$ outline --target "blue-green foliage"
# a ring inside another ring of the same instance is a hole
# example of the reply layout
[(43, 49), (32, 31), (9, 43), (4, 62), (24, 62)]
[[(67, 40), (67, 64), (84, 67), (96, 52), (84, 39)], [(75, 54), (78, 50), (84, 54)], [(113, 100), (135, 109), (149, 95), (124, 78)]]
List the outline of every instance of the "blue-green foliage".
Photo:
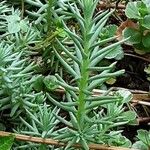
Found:
[[(123, 74), (125, 70), (114, 71), (116, 62), (105, 66), (101, 65), (102, 60), (109, 57), (114, 49), (127, 40), (116, 42), (114, 41), (116, 37), (109, 37), (101, 40), (100, 36), (107, 21), (113, 12), (108, 10), (95, 15), (95, 9), (99, 0), (79, 0), (75, 1), (71, 0), (48, 1), (44, 3), (39, 0), (23, 0), (24, 4), (28, 6), (25, 12), (29, 17), (22, 17), (20, 11), (9, 7), (3, 2), (0, 3), (0, 22), (2, 25), (0, 28), (1, 35), (0, 52), (0, 110), (3, 116), (7, 116), (12, 126), (14, 132), (37, 136), (44, 138), (53, 138), (67, 143), (66, 149), (70, 149), (73, 144), (78, 143), (82, 145), (83, 149), (88, 150), (88, 144), (92, 143), (96, 143), (120, 146), (131, 147), (131, 142), (122, 135), (119, 127), (128, 123), (133, 124), (137, 115), (132, 111), (125, 111), (124, 107), (132, 98), (131, 92), (125, 91), (116, 91), (118, 92), (107, 91), (97, 97), (93, 95), (93, 89), (100, 86), (109, 79)], [(52, 146), (29, 143), (17, 143), (13, 147), (23, 149), (57, 149)], [(65, 93), (61, 101), (59, 96), (55, 94), (54, 90), (59, 87), (63, 88)], [(73, 84), (69, 84), (61, 72), (71, 76), (69, 80), (73, 78)], [(75, 20), (75, 26), (70, 28), (68, 19)], [(50, 76), (51, 72), (61, 73), (54, 76)], [(98, 72), (99, 74), (93, 75), (93, 72)], [(62, 63), (61, 68), (59, 63)]]
[(140, 50), (139, 53), (145, 52), (143, 53), (149, 53), (150, 51), (150, 46), (149, 42), (150, 38), (150, 5), (148, 1), (147, 0), (143, 0), (141, 1), (129, 2), (127, 5), (125, 12), (126, 16), (130, 19), (136, 20), (137, 24), (137, 28), (135, 28), (129, 27), (125, 28), (124, 32), (124, 36), (125, 38), (130, 37), (128, 44), (134, 45), (135, 49)]

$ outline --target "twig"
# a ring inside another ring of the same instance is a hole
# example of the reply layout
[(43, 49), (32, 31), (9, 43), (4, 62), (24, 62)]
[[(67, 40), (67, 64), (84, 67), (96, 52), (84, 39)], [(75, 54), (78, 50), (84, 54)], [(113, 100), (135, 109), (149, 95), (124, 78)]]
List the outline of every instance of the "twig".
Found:
[[(98, 6), (98, 8), (103, 8), (101, 9), (110, 8), (116, 8), (116, 4), (107, 4), (103, 2), (100, 2)], [(125, 5), (121, 4), (120, 3), (117, 7), (117, 9), (125, 9), (127, 7)]]
[(143, 117), (145, 118), (141, 117), (136, 120), (140, 123), (149, 123), (150, 121), (150, 117)]
[(136, 55), (127, 53), (123, 54), (126, 56), (128, 56), (140, 59), (150, 63), (150, 59), (147, 59), (147, 58)]
[[(68, 145), (66, 144), (68, 143), (59, 142), (59, 141), (48, 138), (49, 139), (45, 139), (38, 137), (33, 137), (25, 135), (12, 133), (8, 132), (6, 132), (0, 131), (0, 136), (2, 137), (7, 136), (14, 135), (16, 140), (22, 141), (26, 141), (31, 142), (44, 144), (53, 145), (57, 147), (60, 147)], [(108, 147), (103, 145), (95, 144), (89, 144), (89, 148), (92, 150), (92, 149), (95, 150), (135, 150), (137, 149), (132, 149), (120, 147)], [(83, 147), (79, 144), (74, 144), (73, 147), (79, 148)]]
[(133, 103), (135, 103), (143, 105), (150, 106), (150, 102), (148, 102), (137, 100), (132, 100)]
[(115, 90), (127, 90), (133, 93), (134, 94), (148, 94), (148, 92), (146, 91), (138, 90), (134, 90), (120, 87), (114, 87)]
[[(113, 90), (111, 91), (124, 90), (129, 90), (133, 95), (133, 100), (140, 101), (150, 101), (150, 99), (149, 92), (145, 91), (137, 90), (132, 90), (124, 88), (117, 87), (113, 87)], [(93, 96), (98, 96), (105, 93), (107, 91), (96, 89), (94, 89), (93, 92)], [(64, 88), (60, 87), (54, 91), (57, 92), (61, 94), (64, 94), (65, 92)]]

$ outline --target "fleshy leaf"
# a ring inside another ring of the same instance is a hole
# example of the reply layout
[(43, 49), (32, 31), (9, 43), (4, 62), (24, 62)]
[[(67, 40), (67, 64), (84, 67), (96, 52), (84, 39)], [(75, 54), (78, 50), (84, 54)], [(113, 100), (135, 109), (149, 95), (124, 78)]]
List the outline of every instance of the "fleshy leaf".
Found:
[(143, 24), (142, 24), (145, 28), (150, 29), (150, 15), (146, 15), (143, 20)]
[(126, 90), (120, 90), (116, 92), (123, 98), (123, 102), (126, 103), (130, 102), (132, 100), (133, 96), (131, 92)]
[(26, 20), (21, 20), (20, 23), (20, 29), (25, 32), (27, 32), (28, 28), (28, 26), (26, 22), (24, 21)]
[(149, 132), (145, 130), (141, 130), (143, 129), (136, 131), (138, 132), (138, 136), (137, 134), (138, 139), (139, 139), (145, 144), (149, 146), (150, 146), (150, 132)]
[(20, 24), (17, 22), (12, 22), (14, 23), (9, 23), (8, 26), (8, 32), (11, 33), (16, 33), (20, 31)]
[(5, 137), (0, 137), (0, 150), (10, 150), (13, 144), (14, 138), (14, 136), (7, 136)]
[(150, 65), (147, 67), (146, 66), (144, 70), (149, 76), (150, 74)]
[(135, 142), (132, 146), (132, 148), (134, 148), (140, 150), (149, 150), (148, 146), (141, 141), (139, 141)]
[(131, 28), (126, 28), (123, 32), (123, 37), (126, 38), (130, 37), (130, 38), (126, 43), (133, 45), (131, 44), (137, 44), (141, 42), (141, 34), (138, 30)]
[(119, 135), (115, 135), (114, 138), (110, 138), (108, 141), (109, 145), (118, 146), (126, 147), (130, 147), (131, 145), (131, 141), (126, 138), (127, 137), (120, 135), (122, 134), (117, 134)]
[(38, 92), (43, 90), (44, 89), (44, 85), (43, 81), (44, 77), (42, 76), (38, 76), (33, 85), (34, 89)]
[(102, 31), (100, 35), (100, 39), (103, 40), (108, 38), (116, 36), (115, 35), (117, 30), (117, 26), (115, 25), (109, 25), (105, 27)]
[(58, 84), (56, 83), (57, 79), (55, 76), (47, 75), (49, 76), (45, 77), (43, 81), (48, 90), (56, 90), (54, 89), (58, 88)]
[(125, 13), (128, 18), (135, 19), (141, 19), (141, 17), (137, 6), (137, 2), (129, 2), (126, 7)]
[(142, 42), (144, 46), (144, 47), (149, 48), (150, 48), (150, 33), (147, 33), (144, 37), (143, 35)]
[(136, 125), (137, 124), (136, 120), (136, 116), (137, 116), (135, 112), (133, 111), (125, 111), (127, 112), (123, 112), (122, 115), (123, 115), (125, 120), (129, 121), (128, 125), (129, 124), (132, 125)]
[(148, 0), (142, 0), (142, 1), (146, 6), (148, 8), (148, 12), (150, 12), (150, 1)]
[(8, 32), (11, 33), (16, 33), (20, 31), (20, 22), (19, 24), (20, 20), (20, 17), (16, 14), (12, 14), (14, 15), (7, 16), (6, 19), (8, 23)]
[(113, 59), (119, 60), (123, 58), (124, 54), (121, 46), (119, 45), (117, 46), (111, 49), (114, 49), (104, 57), (107, 59), (112, 59), (115, 58)]

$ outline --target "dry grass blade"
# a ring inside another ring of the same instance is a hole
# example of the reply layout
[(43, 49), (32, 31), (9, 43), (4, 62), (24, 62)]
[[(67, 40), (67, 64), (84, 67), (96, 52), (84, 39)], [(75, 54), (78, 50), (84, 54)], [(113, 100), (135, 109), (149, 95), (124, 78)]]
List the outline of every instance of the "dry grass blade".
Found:
[[(61, 142), (57, 141), (49, 138), (50, 139), (45, 139), (38, 137), (33, 137), (25, 135), (10, 133), (11, 132), (6, 132), (0, 131), (0, 136), (2, 137), (12, 135), (14, 135), (16, 140), (22, 141), (26, 141), (30, 142), (39, 143), (51, 145), (53, 145), (57, 147), (60, 147), (65, 146), (68, 144)], [(97, 144), (90, 144), (89, 147), (91, 150), (135, 150), (137, 149), (132, 149), (120, 147), (109, 147)], [(81, 145), (77, 144), (72, 145), (77, 148), (81, 148)]]
[[(98, 6), (98, 7), (102, 9), (111, 8), (116, 8), (116, 4), (111, 3), (109, 4), (105, 3), (107, 2), (103, 3), (105, 2), (100, 2)], [(121, 4), (120, 3), (117, 7), (117, 9), (125, 9), (125, 5)]]
[[(135, 90), (131, 90), (123, 88), (117, 87), (113, 87), (113, 90), (111, 91), (122, 90), (128, 90), (133, 94), (133, 98), (131, 102), (134, 100), (139, 101), (150, 101), (150, 97), (149, 92), (145, 91)], [(107, 91), (96, 89), (94, 89), (93, 92), (93, 96), (99, 96), (105, 92)], [(61, 87), (59, 87), (59, 88), (55, 90), (57, 92), (61, 94), (64, 94), (65, 92), (65, 90)]]

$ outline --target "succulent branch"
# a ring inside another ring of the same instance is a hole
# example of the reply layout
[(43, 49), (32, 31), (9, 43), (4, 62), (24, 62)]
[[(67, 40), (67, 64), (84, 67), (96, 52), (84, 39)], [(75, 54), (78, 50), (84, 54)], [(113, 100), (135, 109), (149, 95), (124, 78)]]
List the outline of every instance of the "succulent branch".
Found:
[[(74, 143), (81, 143), (84, 149), (89, 149), (88, 144), (92, 142), (93, 143), (103, 143), (107, 144), (104, 139), (111, 134), (111, 128), (129, 123), (129, 120), (122, 115), (122, 117), (116, 117), (123, 114), (123, 104), (125, 103), (131, 99), (128, 92), (128, 97), (126, 102), (124, 98), (123, 93), (114, 93), (111, 95), (105, 95), (95, 98), (92, 95), (92, 90), (99, 85), (101, 85), (110, 78), (123, 74), (124, 70), (113, 72), (113, 69), (116, 63), (114, 63), (109, 66), (101, 67), (97, 66), (97, 64), (101, 64), (101, 62), (105, 57), (108, 54), (112, 51), (112, 48), (126, 41), (127, 39), (110, 45), (102, 48), (103, 41), (98, 41), (99, 35), (107, 21), (109, 17), (113, 12), (107, 11), (101, 14), (94, 14), (95, 10), (98, 0), (79, 0), (76, 2), (68, 3), (68, 8), (78, 23), (80, 27), (80, 31), (76, 32), (75, 30), (71, 30), (63, 20), (62, 22), (65, 30), (67, 34), (68, 39), (72, 42), (74, 46), (70, 47), (63, 42), (56, 38), (57, 43), (63, 52), (58, 51), (56, 46), (53, 47), (56, 55), (59, 60), (66, 69), (75, 80), (78, 90), (65, 82), (60, 76), (56, 75), (57, 79), (57, 84), (61, 85), (66, 91), (66, 97), (69, 102), (58, 102), (47, 93), (48, 98), (52, 103), (61, 108), (69, 112), (70, 118), (69, 123), (66, 119), (56, 115), (58, 120), (65, 124), (71, 126), (71, 128), (67, 127), (61, 129), (56, 132), (58, 135), (55, 139), (62, 139), (63, 136), (63, 141), (68, 142), (68, 144), (65, 149), (69, 149)], [(72, 65), (68, 64), (70, 63), (61, 56), (62, 52), (66, 54), (73, 61)], [(93, 70), (99, 70), (99, 75), (91, 76)], [(104, 43), (108, 41), (114, 40), (114, 38), (109, 39), (105, 39)], [(106, 109), (106, 112), (103, 110)], [(118, 137), (120, 133), (119, 131)]]

